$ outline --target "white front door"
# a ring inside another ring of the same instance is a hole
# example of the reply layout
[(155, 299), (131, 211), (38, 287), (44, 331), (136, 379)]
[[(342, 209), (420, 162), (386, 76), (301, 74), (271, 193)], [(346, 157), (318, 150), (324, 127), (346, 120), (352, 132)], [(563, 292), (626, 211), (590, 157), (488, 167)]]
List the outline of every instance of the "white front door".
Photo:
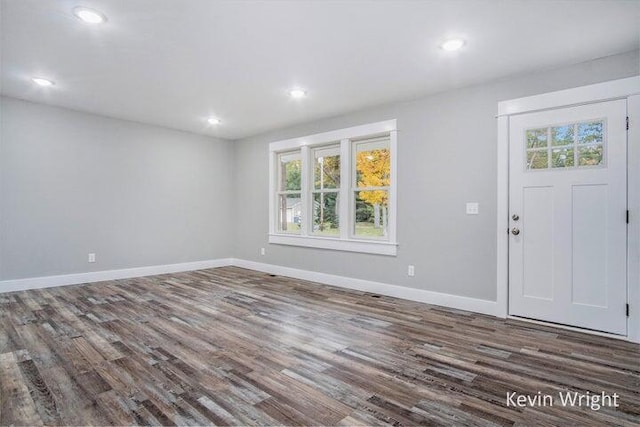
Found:
[(626, 335), (626, 305), (627, 301), (626, 268), (627, 162), (626, 99), (512, 116), (509, 120), (510, 177), (509, 314), (517, 316)]

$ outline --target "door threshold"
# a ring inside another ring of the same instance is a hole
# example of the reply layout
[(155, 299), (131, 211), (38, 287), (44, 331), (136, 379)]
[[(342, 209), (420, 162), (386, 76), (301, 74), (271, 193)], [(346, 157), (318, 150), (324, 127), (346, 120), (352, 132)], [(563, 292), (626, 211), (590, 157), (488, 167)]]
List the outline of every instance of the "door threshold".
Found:
[(508, 315), (506, 319), (516, 320), (528, 323), (544, 326), (567, 330), (577, 332), (605, 337), (620, 340), (626, 341), (630, 341), (627, 335), (622, 335), (585, 328), (572, 326), (548, 321), (545, 321), (512, 315)]

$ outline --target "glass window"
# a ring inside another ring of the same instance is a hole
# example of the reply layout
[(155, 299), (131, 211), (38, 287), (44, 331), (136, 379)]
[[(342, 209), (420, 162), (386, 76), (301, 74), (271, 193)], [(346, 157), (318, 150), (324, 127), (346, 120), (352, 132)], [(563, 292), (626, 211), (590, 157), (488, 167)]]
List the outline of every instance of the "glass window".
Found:
[(603, 140), (603, 121), (595, 121), (597, 122), (579, 123), (578, 126), (578, 144), (602, 144)]
[(603, 146), (600, 144), (592, 146), (579, 147), (578, 152), (578, 166), (597, 166), (601, 164), (603, 159)]
[(365, 191), (355, 191), (355, 210), (354, 235), (360, 238), (381, 238), (387, 236), (388, 216), (388, 191), (384, 190), (369, 190)]
[(395, 199), (396, 195), (394, 157), (397, 144), (397, 132), (395, 119), (270, 143), (270, 180), (269, 243), (389, 255), (396, 255)]
[(574, 125), (564, 125), (566, 126), (551, 127), (552, 145), (554, 146), (573, 145), (574, 141)]
[(278, 231), (283, 233), (300, 234), (302, 221), (302, 199), (301, 194), (302, 170), (301, 151), (295, 151), (297, 152), (283, 153), (278, 156), (278, 192), (277, 196), (278, 216)]
[(552, 167), (555, 168), (570, 167), (574, 166), (574, 146), (559, 148), (554, 148), (552, 151)]
[(339, 218), (340, 213), (339, 208), (339, 196), (338, 192), (321, 192), (313, 194), (313, 234), (323, 236), (339, 236), (340, 232), (339, 227), (340, 223)]
[(341, 167), (340, 148), (339, 144), (331, 146), (324, 146), (313, 150), (314, 172), (314, 178), (312, 194), (312, 234), (319, 236), (331, 236), (335, 237), (340, 235), (339, 206), (339, 196)]
[(543, 128), (541, 129), (533, 129), (527, 130), (526, 135), (526, 149), (536, 148), (547, 147), (547, 128)]
[(279, 154), (279, 191), (292, 191), (294, 190), (301, 191), (301, 173), (302, 169), (300, 152), (296, 152), (292, 153)]
[(541, 150), (533, 150), (527, 151), (527, 169), (548, 169), (548, 151), (545, 149)]
[(356, 142), (356, 177), (357, 187), (373, 187), (388, 186), (390, 178), (390, 161), (389, 142), (387, 138), (382, 140), (371, 142)]
[(299, 234), (301, 230), (302, 214), (301, 194), (297, 193), (298, 194), (280, 194), (278, 198), (279, 200), (279, 231), (285, 233)]
[(600, 166), (604, 164), (605, 142), (605, 124), (603, 120), (593, 120), (593, 121), (574, 123), (544, 128), (527, 129), (525, 133), (526, 170), (537, 170), (571, 168), (577, 167)]
[(314, 189), (336, 189), (340, 187), (340, 174), (341, 170), (340, 159), (340, 146), (333, 146), (333, 147), (314, 149)]
[(389, 212), (388, 205), (389, 201), (390, 169), (391, 165), (390, 158), (389, 139), (384, 137), (368, 140), (354, 142), (355, 161), (354, 178), (355, 183), (354, 194), (354, 212), (352, 228), (353, 235), (358, 238), (386, 238), (388, 232)]

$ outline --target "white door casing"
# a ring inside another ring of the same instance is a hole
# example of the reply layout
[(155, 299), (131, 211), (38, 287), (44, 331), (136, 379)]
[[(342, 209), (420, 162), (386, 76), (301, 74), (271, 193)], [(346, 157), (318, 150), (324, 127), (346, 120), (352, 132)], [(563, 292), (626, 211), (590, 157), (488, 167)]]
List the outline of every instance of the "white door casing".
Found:
[[(627, 250), (627, 172), (626, 99), (562, 108), (516, 115), (509, 118), (509, 228), (520, 232), (509, 236), (509, 314), (529, 318), (623, 335), (627, 334), (626, 304), (627, 298), (626, 254)], [(589, 123), (602, 123), (602, 159), (599, 165), (591, 166), (588, 152), (598, 151), (597, 146), (582, 143), (577, 133), (587, 134)], [(562, 147), (554, 145), (554, 136), (559, 144), (570, 144)]]

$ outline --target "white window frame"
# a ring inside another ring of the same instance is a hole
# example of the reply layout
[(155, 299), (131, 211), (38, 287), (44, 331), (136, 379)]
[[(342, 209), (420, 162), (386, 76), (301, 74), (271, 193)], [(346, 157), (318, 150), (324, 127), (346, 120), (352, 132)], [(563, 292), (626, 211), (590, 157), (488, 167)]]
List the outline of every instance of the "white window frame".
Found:
[[(342, 143), (338, 141), (338, 142), (311, 148), (310, 165), (309, 171), (310, 175), (309, 180), (309, 193), (308, 220), (307, 224), (309, 232), (308, 234), (312, 236), (323, 237), (328, 237), (326, 236), (318, 236), (313, 233), (313, 203), (315, 194), (330, 194), (337, 193), (340, 201), (339, 209), (341, 208), (342, 200), (340, 195), (342, 183), (342, 157), (340, 157), (341, 170), (340, 171), (340, 186), (336, 188), (326, 188), (316, 189), (314, 185), (315, 181), (315, 176), (314, 172), (315, 168), (315, 151), (318, 149), (337, 148), (339, 156), (341, 156)], [(341, 213), (339, 212), (339, 218)]]
[[(296, 194), (300, 194), (300, 203), (303, 205), (304, 201), (302, 193), (304, 192), (304, 180), (301, 172), (300, 190), (283, 190), (279, 189), (276, 183), (276, 190), (275, 197), (279, 199), (282, 196), (286, 196)], [(278, 158), (277, 162), (279, 162), (281, 156), (292, 155), (297, 155), (298, 151), (299, 150), (295, 150), (291, 152), (284, 152), (278, 153)], [(281, 177), (279, 168), (276, 172), (276, 181), (280, 181)], [(282, 231), (279, 233), (286, 234), (299, 235), (300, 233), (290, 232), (286, 233)], [(281, 219), (278, 211), (278, 214), (276, 218), (276, 222), (279, 223)], [(279, 224), (276, 224), (276, 230), (280, 229), (279, 228)], [(304, 226), (301, 222), (300, 226), (301, 228), (300, 232)]]
[[(290, 139), (273, 142), (269, 145), (269, 243), (277, 244), (395, 256), (397, 252), (396, 226), (397, 218), (397, 133), (396, 119), (394, 119)], [(390, 176), (387, 237), (383, 239), (379, 238), (357, 238), (351, 229), (354, 220), (355, 204), (352, 200), (356, 189), (352, 174), (355, 167), (354, 146), (360, 139), (388, 135), (390, 155)], [(320, 236), (312, 234), (312, 207), (313, 181), (313, 148), (332, 145), (340, 145), (340, 172), (339, 203), (340, 236)], [(277, 226), (278, 216), (276, 198), (278, 192), (278, 154), (300, 150), (302, 161), (301, 194), (303, 217), (300, 234), (290, 234), (279, 232)]]

